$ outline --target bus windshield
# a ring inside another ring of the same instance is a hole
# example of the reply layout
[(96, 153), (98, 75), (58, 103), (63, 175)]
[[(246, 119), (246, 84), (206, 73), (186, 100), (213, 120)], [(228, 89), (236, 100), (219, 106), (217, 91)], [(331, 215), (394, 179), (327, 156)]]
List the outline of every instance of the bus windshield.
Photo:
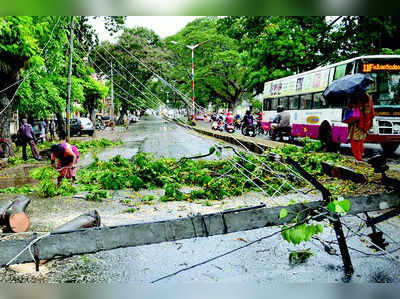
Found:
[(397, 59), (395, 60), (365, 61), (363, 65), (363, 71), (371, 75), (375, 82), (369, 87), (368, 92), (374, 100), (374, 105), (386, 105), (384, 106), (400, 105), (400, 61)]

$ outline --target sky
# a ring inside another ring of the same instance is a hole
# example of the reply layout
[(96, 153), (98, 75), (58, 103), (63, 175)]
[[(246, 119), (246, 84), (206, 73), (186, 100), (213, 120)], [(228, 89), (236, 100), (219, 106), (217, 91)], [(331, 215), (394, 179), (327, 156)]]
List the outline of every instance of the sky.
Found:
[[(126, 20), (126, 26), (130, 28), (136, 26), (140, 26), (145, 27), (151, 29), (162, 38), (175, 34), (185, 27), (188, 23), (199, 17), (197, 16), (128, 16)], [(94, 25), (99, 35), (100, 41), (107, 40), (112, 40), (115, 38), (110, 36), (104, 27), (102, 19), (98, 19), (90, 21)]]

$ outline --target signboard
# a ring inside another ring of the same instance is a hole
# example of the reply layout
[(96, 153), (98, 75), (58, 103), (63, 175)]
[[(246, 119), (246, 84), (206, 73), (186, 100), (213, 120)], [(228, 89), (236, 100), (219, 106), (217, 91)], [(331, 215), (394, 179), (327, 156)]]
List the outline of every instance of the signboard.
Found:
[(289, 96), (297, 94), (317, 92), (322, 91), (328, 86), (329, 76), (329, 69), (304, 75), (300, 75), (295, 77), (285, 79), (277, 80), (273, 82), (269, 82), (265, 83), (264, 88), (264, 97)]
[(363, 64), (363, 72), (380, 71), (400, 71), (400, 65), (398, 64), (383, 64), (365, 63), (367, 64)]

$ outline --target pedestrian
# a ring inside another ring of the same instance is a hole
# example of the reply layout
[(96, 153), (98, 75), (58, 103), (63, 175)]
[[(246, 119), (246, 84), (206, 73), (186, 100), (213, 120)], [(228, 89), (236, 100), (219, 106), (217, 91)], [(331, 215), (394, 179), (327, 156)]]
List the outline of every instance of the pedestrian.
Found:
[(53, 120), (50, 120), (49, 124), (50, 140), (51, 141), (53, 141), (55, 138), (55, 124)]
[(40, 135), (44, 143), (46, 140), (46, 122), (42, 119), (40, 122)]
[[(58, 170), (59, 174), (57, 181), (58, 186), (63, 178), (70, 179), (75, 182), (77, 169), (76, 169), (79, 157), (79, 152), (76, 146), (70, 144), (66, 142), (61, 143), (63, 144), (53, 144), (50, 149), (51, 155), (51, 164)], [(55, 159), (58, 159), (57, 163), (55, 164)]]
[(362, 157), (364, 153), (364, 142), (367, 136), (368, 131), (370, 130), (373, 124), (373, 119), (375, 115), (372, 98), (368, 94), (365, 93), (356, 95), (354, 99), (350, 102), (349, 107), (351, 112), (345, 116), (344, 122), (348, 123), (348, 139), (350, 140), (352, 152), (356, 160), (362, 161)]
[(34, 159), (41, 161), (42, 159), (39, 155), (39, 154), (36, 148), (35, 140), (35, 136), (31, 125), (27, 123), (27, 119), (23, 119), (21, 127), (19, 129), (18, 134), (18, 138), (20, 139), (22, 146), (22, 156), (23, 160), (27, 160), (26, 146), (29, 144), (30, 147), (33, 155)]
[(128, 115), (127, 115), (124, 120), (124, 124), (127, 131), (129, 127), (129, 119)]

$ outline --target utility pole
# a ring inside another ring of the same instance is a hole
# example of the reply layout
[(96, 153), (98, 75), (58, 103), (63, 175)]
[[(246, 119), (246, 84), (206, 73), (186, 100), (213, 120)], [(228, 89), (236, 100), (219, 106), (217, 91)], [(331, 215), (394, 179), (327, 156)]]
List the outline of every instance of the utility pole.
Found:
[(111, 61), (111, 120), (113, 123), (114, 119), (114, 98), (113, 81), (113, 65)]
[(71, 85), (72, 65), (73, 43), (73, 36), (74, 18), (75, 17), (71, 16), (71, 22), (70, 37), (69, 44), (70, 42), (69, 61), (68, 69), (67, 90), (67, 100), (66, 121), (66, 129), (67, 133), (66, 140), (68, 143), (70, 140), (70, 107), (71, 89)]
[(196, 119), (195, 118), (195, 104), (194, 106), (195, 100), (195, 94), (194, 72), (194, 51), (195, 47), (193, 47), (191, 48), (192, 52), (192, 120)]

